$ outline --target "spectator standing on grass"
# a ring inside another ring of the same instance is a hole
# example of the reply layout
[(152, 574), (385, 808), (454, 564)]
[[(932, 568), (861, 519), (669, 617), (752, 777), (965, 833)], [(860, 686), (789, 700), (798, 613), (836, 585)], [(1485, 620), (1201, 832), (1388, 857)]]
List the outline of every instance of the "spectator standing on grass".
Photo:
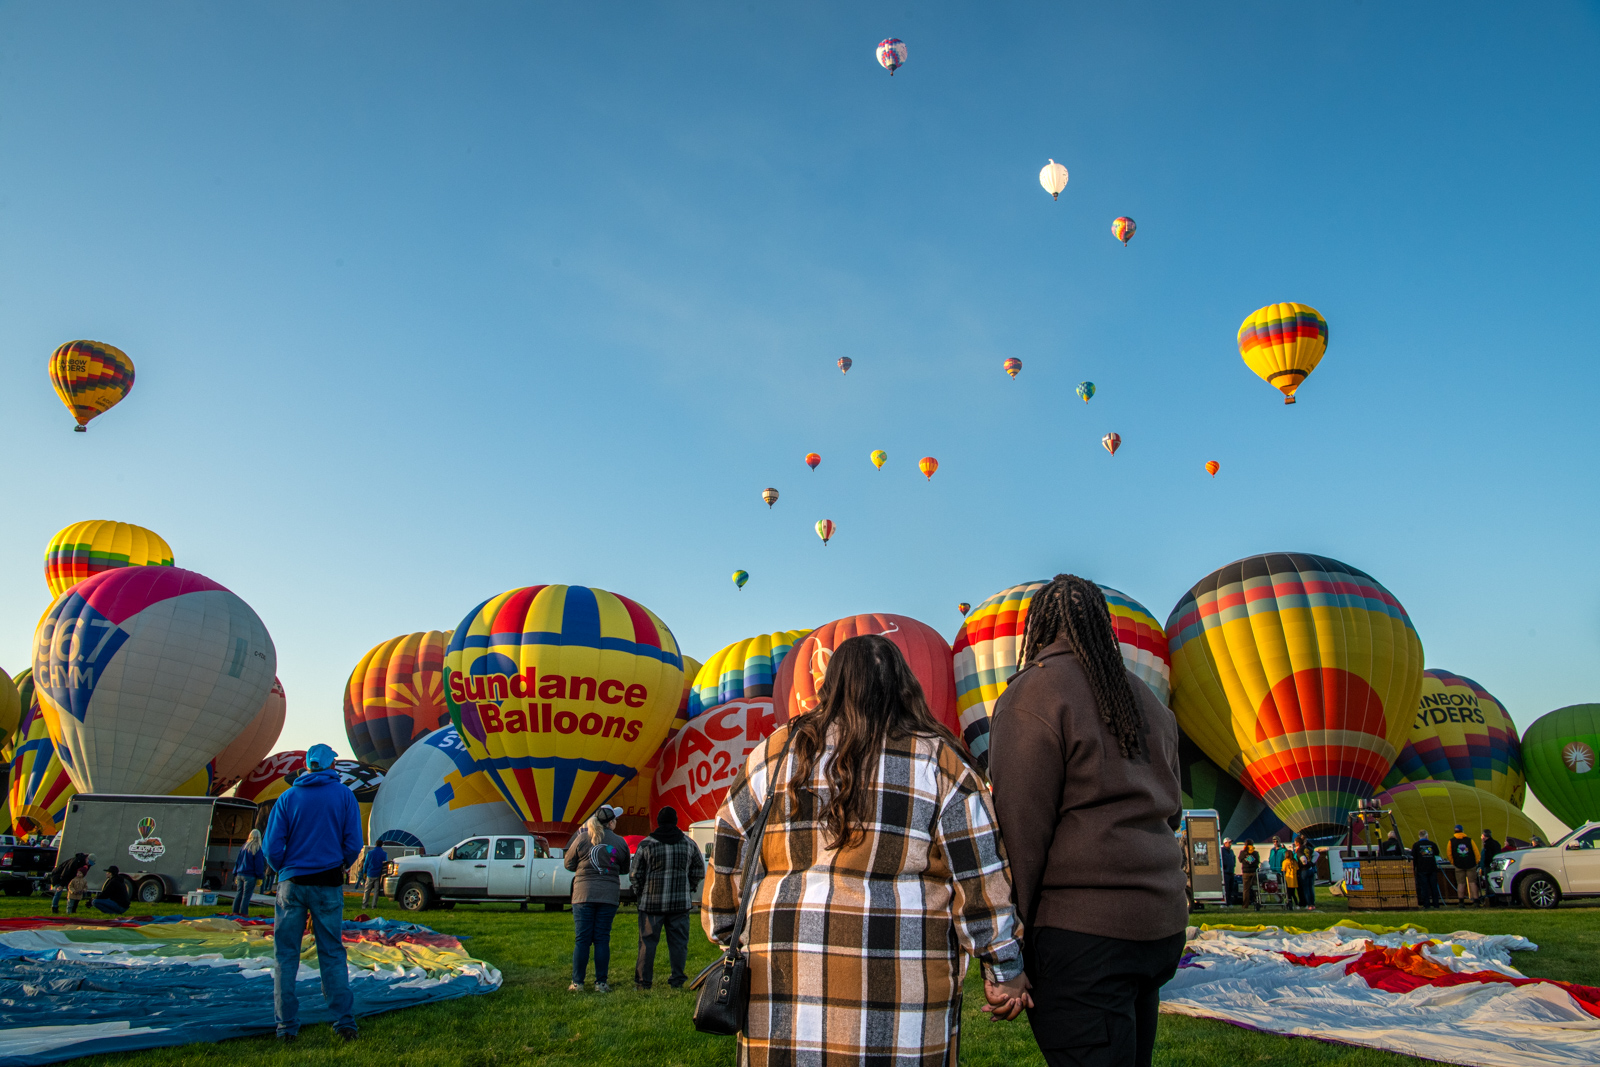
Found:
[(591, 946), (594, 950), (595, 992), (610, 993), (609, 968), (611, 927), (620, 902), (620, 877), (629, 867), (629, 852), (626, 841), (611, 829), (620, 810), (603, 805), (573, 837), (563, 855), (564, 868), (575, 873), (571, 895), (575, 934), (570, 992), (583, 992)]
[(87, 881), (90, 871), (89, 866), (80, 866), (67, 880), (65, 891), (67, 896), (67, 914), (71, 915), (76, 913), (79, 902), (90, 898), (90, 892), (88, 888)]
[(1258, 873), (1261, 862), (1261, 857), (1251, 839), (1245, 839), (1239, 859), (1239, 868), (1241, 872), (1242, 892), (1242, 906), (1251, 906), (1255, 904), (1256, 898)]
[(127, 911), (132, 899), (132, 885), (127, 876), (121, 874), (117, 865), (108, 866), (106, 880), (92, 902), (95, 908), (106, 914), (119, 915)]
[(1501, 843), (1496, 840), (1489, 829), (1482, 829), (1481, 834), (1481, 844), (1477, 868), (1475, 872), (1480, 893), (1479, 906), (1494, 902), (1490, 889), (1489, 874), (1493, 860), (1502, 850)]
[(1223, 838), (1222, 845), (1221, 865), (1224, 878), (1225, 902), (1230, 905), (1239, 903), (1236, 869), (1236, 858), (1233, 847), (1233, 841), (1229, 838)]
[(1273, 846), (1268, 855), (1267, 864), (1269, 872), (1276, 876), (1281, 884), (1284, 859), (1287, 853), (1283, 842), (1274, 837)]
[(347, 869), (360, 853), (362, 842), (360, 809), (353, 793), (344, 786), (333, 765), (337, 754), (327, 744), (316, 744), (305, 755), (305, 769), (274, 803), (264, 840), (268, 861), (279, 876), (274, 928), (275, 962), (274, 985), (277, 1037), (291, 1043), (299, 1031), (299, 1002), (295, 987), (308, 919), (315, 939), (324, 1002), (335, 1017), (335, 1032), (347, 1042), (357, 1037), (343, 941), (343, 889)]
[(1308, 841), (1303, 838), (1295, 854), (1298, 870), (1298, 876), (1302, 905), (1309, 910), (1316, 910), (1315, 897), (1315, 867), (1316, 859), (1315, 852)]
[(639, 932), (639, 947), (635, 973), (635, 987), (644, 991), (652, 987), (657, 944), (664, 930), (667, 939), (670, 967), (669, 984), (674, 990), (682, 987), (687, 979), (685, 972), (690, 926), (690, 910), (698, 905), (705, 872), (705, 863), (698, 846), (679, 829), (677, 811), (668, 805), (657, 812), (657, 828), (641, 842), (632, 862), (630, 881), (636, 895)]
[(93, 867), (93, 856), (80, 852), (71, 857), (62, 859), (51, 872), (50, 884), (55, 888), (51, 904), (51, 914), (59, 913), (59, 904), (70, 883), (76, 876), (80, 868)]
[(1419, 836), (1411, 851), (1419, 904), (1422, 909), (1438, 907), (1441, 903), (1438, 881), (1437, 861), (1440, 854), (1437, 845), (1429, 839), (1428, 830), (1419, 830)]
[(252, 829), (246, 841), (237, 855), (234, 867), (236, 894), (230, 914), (247, 917), (256, 887), (265, 876), (267, 868), (266, 857), (262, 847), (262, 838), (259, 830)]
[(363, 908), (376, 908), (377, 902), (381, 895), (385, 869), (389, 859), (383, 841), (379, 841), (367, 852), (362, 871), (364, 881)]
[(1188, 915), (1177, 830), (1181, 814), (1177, 724), (1172, 712), (1126, 668), (1104, 595), (1094, 583), (1074, 575), (1059, 575), (1032, 596), (1019, 656), (1021, 667), (997, 702), (991, 724), (990, 761), (995, 803), (1016, 887), (1015, 897), (1025, 933), (1025, 965), (1034, 1003), (1028, 1019), (1049, 1067), (1149, 1067), (1156, 1037), (1160, 987), (1175, 973), (1183, 951)]
[[(932, 717), (920, 684), (893, 643), (875, 634), (845, 639), (833, 651), (815, 710), (781, 726), (752, 750), (719, 809), (712, 860), (713, 876), (702, 906), (702, 928), (720, 946), (729, 942), (745, 888), (745, 861), (751, 859), (754, 879), (744, 936), (750, 977), (748, 1022), (738, 1041), (739, 1062), (747, 1067), (864, 1064), (911, 1065), (953, 1063), (959, 1038), (962, 981), (969, 956), (982, 966), (989, 1009), (1000, 1019), (1014, 1019), (1027, 1004), (1009, 874), (989, 794), (958, 738)], [(770, 815), (758, 843), (749, 835), (771, 797)]]
[(1294, 851), (1281, 846), (1273, 851), (1274, 856), (1281, 855), (1279, 871), (1286, 907), (1290, 910), (1296, 909), (1300, 904), (1299, 879), (1299, 867), (1297, 857)]
[(1478, 861), (1477, 852), (1472, 842), (1465, 833), (1462, 824), (1456, 824), (1454, 833), (1447, 844), (1448, 855), (1455, 872), (1455, 878), (1458, 907), (1478, 901), (1478, 892), (1474, 876)]

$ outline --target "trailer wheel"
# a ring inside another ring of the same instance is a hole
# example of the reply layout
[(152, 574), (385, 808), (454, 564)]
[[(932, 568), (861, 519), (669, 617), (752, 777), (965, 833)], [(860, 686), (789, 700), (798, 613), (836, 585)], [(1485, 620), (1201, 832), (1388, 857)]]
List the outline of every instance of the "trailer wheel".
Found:
[(33, 891), (33, 886), (30, 880), (13, 878), (7, 881), (4, 886), (4, 894), (9, 897), (26, 897), (31, 895)]
[(166, 895), (165, 886), (161, 879), (157, 877), (147, 877), (136, 886), (135, 899), (142, 903), (149, 904), (161, 903)]
[(397, 902), (402, 909), (415, 912), (426, 910), (436, 904), (436, 898), (430, 886), (425, 882), (414, 880), (405, 884), (400, 890), (396, 898)]

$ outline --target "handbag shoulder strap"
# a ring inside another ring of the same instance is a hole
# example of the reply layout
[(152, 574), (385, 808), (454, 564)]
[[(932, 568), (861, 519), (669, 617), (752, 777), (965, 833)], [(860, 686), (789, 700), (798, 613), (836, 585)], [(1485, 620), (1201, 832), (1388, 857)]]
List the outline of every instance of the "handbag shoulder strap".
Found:
[(727, 953), (731, 955), (739, 951), (740, 940), (745, 926), (754, 890), (755, 871), (759, 858), (765, 828), (779, 791), (778, 780), (785, 766), (793, 735), (792, 728), (787, 735), (779, 757), (769, 776), (769, 795), (748, 834), (745, 861), (743, 866), (740, 901), (728, 944)]

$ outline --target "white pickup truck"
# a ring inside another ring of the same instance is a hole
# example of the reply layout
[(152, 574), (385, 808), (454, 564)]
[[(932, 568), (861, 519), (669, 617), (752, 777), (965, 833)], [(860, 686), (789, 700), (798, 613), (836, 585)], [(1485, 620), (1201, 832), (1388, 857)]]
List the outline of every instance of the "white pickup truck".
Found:
[[(528, 903), (543, 903), (547, 911), (560, 911), (570, 900), (574, 874), (564, 868), (561, 849), (550, 849), (543, 838), (530, 835), (494, 835), (468, 838), (440, 855), (405, 856), (389, 863), (383, 885), (384, 895), (392, 897), (404, 910), (419, 911), (438, 906), (449, 908), (460, 902), (504, 901), (520, 903), (525, 911)], [(621, 877), (622, 899), (626, 902), (634, 899), (627, 874)]]
[(1502, 852), (1491, 861), (1488, 877), (1491, 892), (1518, 900), (1527, 907), (1545, 909), (1557, 907), (1563, 898), (1600, 895), (1600, 822), (1590, 822), (1579, 827), (1549, 847)]

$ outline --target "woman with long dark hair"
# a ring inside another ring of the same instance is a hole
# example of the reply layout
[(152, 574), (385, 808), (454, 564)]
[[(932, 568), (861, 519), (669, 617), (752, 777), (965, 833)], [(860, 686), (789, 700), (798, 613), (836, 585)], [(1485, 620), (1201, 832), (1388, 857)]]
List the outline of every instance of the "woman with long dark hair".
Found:
[(1184, 947), (1187, 907), (1181, 849), (1175, 837), (1181, 810), (1176, 719), (1147, 686), (1126, 670), (1104, 597), (1095, 583), (1064, 573), (1036, 592), (1029, 608), (1017, 672), (996, 705), (991, 725), (989, 762), (995, 807), (1010, 855), (1018, 912), (1027, 932), (1026, 966), (1033, 1002), (1028, 1018), (1049, 1067), (1118, 1067), (1151, 1064), (1161, 986), (1174, 974)]
[(780, 727), (751, 752), (719, 812), (712, 862), (713, 880), (703, 902), (702, 924), (713, 941), (727, 944), (739, 904), (748, 831), (775, 790), (776, 799), (759, 844), (760, 872), (745, 926), (751, 978), (748, 1021), (740, 1040), (740, 1063), (758, 1065), (883, 1063), (903, 1067), (953, 1067), (957, 1060), (962, 980), (971, 956), (984, 966), (987, 995), (997, 1018), (1014, 1018), (1027, 1003), (1007, 865), (988, 793), (957, 738), (931, 716), (920, 685), (891, 641), (863, 635), (841, 643), (831, 656), (817, 709)]

